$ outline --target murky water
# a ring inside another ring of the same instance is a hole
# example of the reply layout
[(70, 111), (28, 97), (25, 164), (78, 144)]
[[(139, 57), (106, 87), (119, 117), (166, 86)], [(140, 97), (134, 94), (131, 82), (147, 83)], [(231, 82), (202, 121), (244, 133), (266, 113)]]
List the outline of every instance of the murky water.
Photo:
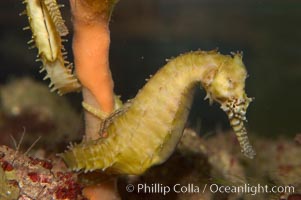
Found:
[[(166, 59), (187, 51), (199, 49), (208, 50), (218, 48), (223, 53), (243, 51), (244, 55), (244, 60), (250, 76), (247, 81), (247, 92), (250, 96), (255, 97), (255, 101), (251, 104), (248, 113), (250, 131), (263, 135), (294, 135), (301, 131), (300, 122), (301, 105), (300, 107), (301, 63), (300, 59), (301, 29), (300, 25), (301, 15), (301, 2), (296, 0), (284, 1), (257, 0), (253, 1), (189, 0), (163, 0), (148, 0), (144, 1), (136, 0), (121, 0), (117, 6), (112, 18), (111, 29), (112, 38), (111, 55), (111, 65), (117, 93), (122, 95), (124, 99), (132, 98), (144, 83), (144, 79), (164, 65)], [(22, 31), (22, 27), (27, 26), (27, 18), (17, 16), (24, 8), (18, 0), (1, 2), (1, 20), (0, 47), (1, 64), (0, 82), (3, 83), (12, 76), (19, 76), (28, 75), (41, 79), (38, 70), (39, 63), (34, 62), (36, 50), (28, 50), (26, 42), (30, 39), (30, 32)], [(227, 127), (226, 117), (215, 107), (210, 107), (205, 103), (197, 103), (193, 108), (192, 120), (193, 124), (200, 118), (204, 132), (214, 129), (219, 124), (223, 127)], [(70, 29), (71, 25), (68, 4), (63, 10), (65, 18)], [(68, 35), (69, 41), (66, 45), (71, 59), (71, 35)], [(200, 102), (203, 97), (196, 97), (196, 102)]]

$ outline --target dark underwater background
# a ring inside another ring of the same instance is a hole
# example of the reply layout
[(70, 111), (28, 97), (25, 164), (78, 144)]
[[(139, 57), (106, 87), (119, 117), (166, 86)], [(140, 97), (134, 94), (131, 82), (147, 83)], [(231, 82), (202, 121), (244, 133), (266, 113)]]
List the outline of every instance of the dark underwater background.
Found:
[[(287, 136), (292, 137), (301, 132), (301, 123), (300, 119), (301, 107), (301, 49), (301, 0), (226, 0), (120, 0), (114, 11), (111, 22), (111, 39), (110, 62), (115, 85), (116, 93), (122, 95), (123, 100), (133, 98), (138, 90), (144, 85), (146, 79), (166, 63), (165, 59), (188, 51), (200, 49), (205, 50), (210, 50), (218, 48), (221, 53), (227, 54), (238, 51), (243, 51), (243, 59), (249, 74), (246, 84), (246, 89), (248, 96), (255, 97), (248, 110), (248, 128), (250, 133), (273, 138), (280, 136)], [(24, 5), (18, 0), (0, 1), (0, 84), (4, 84), (12, 78), (30, 76), (41, 82), (44, 75), (38, 73), (40, 64), (35, 62), (37, 49), (29, 50), (26, 42), (32, 37), (30, 31), (22, 31), (22, 27), (29, 26), (26, 17), (18, 14), (24, 10)], [(195, 128), (201, 135), (210, 133), (220, 129), (225, 130), (229, 129), (227, 118), (217, 105), (209, 106), (208, 102), (202, 101), (205, 95), (203, 90), (198, 90), (195, 99), (188, 126)], [(62, 13), (71, 32), (68, 36), (69, 42), (64, 45), (69, 53), (69, 60), (72, 60), (71, 42), (72, 38), (72, 29), (68, 1), (58, 1), (65, 4)], [(81, 94), (66, 95), (71, 104), (80, 109)], [(49, 84), (45, 80), (43, 84)]]

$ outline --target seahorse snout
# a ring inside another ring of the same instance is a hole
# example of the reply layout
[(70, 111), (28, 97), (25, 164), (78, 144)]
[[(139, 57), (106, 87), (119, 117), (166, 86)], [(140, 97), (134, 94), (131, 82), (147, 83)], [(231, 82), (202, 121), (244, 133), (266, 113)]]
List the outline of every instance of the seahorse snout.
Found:
[(236, 135), (241, 147), (242, 151), (246, 157), (253, 159), (256, 154), (256, 153), (250, 143), (248, 137), (244, 122), (245, 120), (246, 122), (246, 111), (249, 104), (252, 100), (252, 99), (245, 96), (244, 98), (233, 98), (227, 101), (221, 105), (221, 109), (223, 109), (226, 113), (229, 119), (231, 126), (233, 129)]

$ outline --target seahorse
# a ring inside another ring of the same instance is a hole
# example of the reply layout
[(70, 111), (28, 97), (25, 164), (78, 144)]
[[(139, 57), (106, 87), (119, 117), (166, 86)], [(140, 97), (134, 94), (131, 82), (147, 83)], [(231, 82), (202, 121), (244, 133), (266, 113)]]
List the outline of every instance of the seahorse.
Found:
[[(60, 95), (70, 92), (74, 91), (79, 90), (81, 86), (76, 78), (72, 73), (72, 64), (65, 60), (66, 56), (66, 52), (64, 52), (64, 46), (62, 45), (62, 41), (61, 36), (64, 36), (68, 34), (68, 30), (64, 23), (58, 6), (56, 0), (26, 0), (22, 3), (26, 3), (26, 10), (22, 14), (27, 14), (29, 22), (30, 27), (26, 27), (25, 29), (32, 29), (32, 39), (28, 42), (29, 44), (34, 42), (38, 50), (38, 54), (39, 60), (41, 60), (43, 64), (40, 72), (45, 71), (47, 73), (44, 79), (50, 78), (50, 83), (51, 91), (57, 90)], [(64, 67), (66, 63), (68, 66)]]
[(153, 165), (157, 165), (165, 161), (172, 153), (181, 137), (193, 99), (195, 89), (199, 83), (206, 91), (208, 100), (218, 102), (223, 110), (227, 113), (228, 117), (241, 146), (242, 151), (247, 157), (252, 158), (255, 156), (255, 152), (249, 142), (246, 129), (244, 125), (246, 110), (251, 100), (246, 94), (244, 90), (247, 73), (243, 63), (241, 54), (237, 53), (232, 56), (228, 55), (223, 55), (215, 51), (197, 51), (184, 54), (172, 59), (152, 77), (138, 93), (135, 98), (126, 103), (123, 107), (105, 119), (102, 127), (101, 132), (106, 132), (109, 136), (93, 141), (88, 141), (69, 147), (69, 149), (60, 155), (71, 170), (84, 170), (85, 172), (102, 169), (105, 173), (116, 174), (134, 174), (138, 175), (143, 173)]

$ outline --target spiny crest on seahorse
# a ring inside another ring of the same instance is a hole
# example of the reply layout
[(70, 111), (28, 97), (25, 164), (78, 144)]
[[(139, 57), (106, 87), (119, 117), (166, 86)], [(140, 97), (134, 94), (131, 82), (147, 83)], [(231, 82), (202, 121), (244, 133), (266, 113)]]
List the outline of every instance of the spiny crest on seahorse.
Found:
[(107, 118), (108, 122), (104, 121), (104, 125), (101, 130), (109, 135), (96, 141), (86, 141), (82, 143), (71, 147), (64, 153), (60, 155), (72, 170), (82, 170), (87, 171), (102, 170), (107, 173), (120, 174), (141, 174), (154, 165), (162, 163), (171, 155), (182, 135), (197, 84), (200, 83), (206, 91), (210, 99), (221, 104), (221, 108), (226, 111), (243, 150), (244, 154), (251, 159), (256, 154), (249, 143), (243, 123), (245, 116), (246, 110), (251, 100), (246, 95), (244, 89), (247, 72), (243, 63), (241, 55), (237, 54), (232, 57), (230, 56), (222, 55), (215, 51), (197, 51), (184, 54), (172, 59), (151, 78), (132, 100)]
[(58, 5), (56, 1), (57, 0), (44, 0), (46, 6), (49, 11), (49, 12), (58, 32), (59, 32), (60, 36), (65, 36), (69, 33), (61, 14), (59, 8), (59, 6), (64, 6), (62, 5)]
[[(68, 34), (67, 28), (65, 25), (58, 7), (56, 0), (25, 0), (24, 3), (26, 3), (26, 10), (22, 13), (27, 14), (29, 22), (30, 27), (32, 31), (32, 40), (27, 43), (34, 43), (38, 50), (38, 55), (39, 59), (43, 64), (42, 69), (39, 71), (41, 72), (45, 70), (47, 74), (44, 79), (50, 78), (50, 83), (51, 91), (58, 90), (58, 94), (62, 95), (63, 94), (74, 91), (79, 90), (81, 86), (80, 85), (77, 79), (72, 72), (73, 65), (65, 60), (67, 52), (63, 52), (64, 48), (61, 37)], [(67, 64), (67, 67), (64, 65)]]

